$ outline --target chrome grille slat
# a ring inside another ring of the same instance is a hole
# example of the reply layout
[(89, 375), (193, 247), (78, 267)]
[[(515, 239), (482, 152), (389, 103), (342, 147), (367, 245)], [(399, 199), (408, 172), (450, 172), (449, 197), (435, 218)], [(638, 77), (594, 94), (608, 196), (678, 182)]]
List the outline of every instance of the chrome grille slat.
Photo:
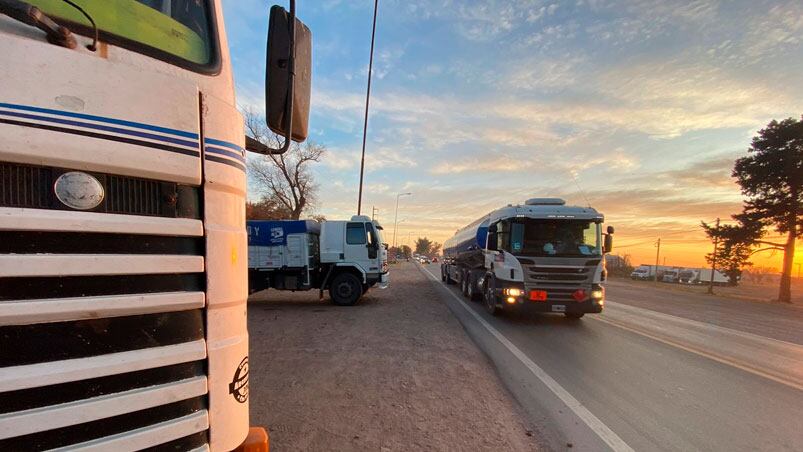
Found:
[[(52, 193), (53, 180), (68, 169), (0, 162), (0, 236), (4, 243), (0, 252), (0, 355), (0, 402), (0, 450), (68, 448), (85, 450), (140, 449), (169, 443), (185, 449), (200, 447), (208, 441), (206, 346), (203, 312), (206, 286), (204, 228), (197, 207), (201, 206), (197, 187), (118, 175), (92, 173), (104, 186), (107, 198), (93, 212), (73, 211), (60, 204)], [(175, 201), (182, 196), (192, 202), (179, 209)]]

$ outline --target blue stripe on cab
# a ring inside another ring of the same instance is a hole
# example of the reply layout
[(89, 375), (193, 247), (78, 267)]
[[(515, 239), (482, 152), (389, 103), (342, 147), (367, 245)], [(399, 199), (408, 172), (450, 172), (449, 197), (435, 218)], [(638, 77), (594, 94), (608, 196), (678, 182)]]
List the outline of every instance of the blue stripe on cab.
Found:
[(71, 120), (55, 118), (37, 115), (0, 110), (0, 115), (16, 117), (46, 122), (82, 127), (125, 135), (140, 137), (189, 147), (197, 149), (199, 143), (145, 132), (139, 132), (122, 128)]
[(165, 133), (192, 139), (198, 140), (199, 136), (197, 133), (190, 132), (164, 127), (124, 120), (86, 114), (50, 109), (23, 105), (4, 103), (0, 102), (0, 107), (10, 109), (57, 115), (108, 123), (113, 124)]
[(244, 153), (244, 149), (238, 145), (228, 142), (216, 139), (206, 137), (204, 140), (205, 144), (210, 144), (229, 148), (239, 152), (241, 155)]
[(209, 152), (215, 154), (222, 155), (228, 157), (233, 158), (245, 164), (245, 158), (241, 155), (237, 153), (224, 149), (214, 147), (210, 146), (205, 147), (206, 152)]

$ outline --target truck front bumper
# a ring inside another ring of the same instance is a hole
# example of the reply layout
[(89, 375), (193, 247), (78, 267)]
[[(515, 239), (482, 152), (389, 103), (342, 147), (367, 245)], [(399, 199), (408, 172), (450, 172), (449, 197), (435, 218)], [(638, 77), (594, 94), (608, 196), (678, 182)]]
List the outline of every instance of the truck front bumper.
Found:
[(386, 289), (389, 285), (389, 272), (388, 272), (381, 274), (378, 283), (378, 287), (381, 289)]
[[(509, 310), (518, 310), (541, 313), (601, 313), (604, 306), (604, 289), (599, 284), (594, 284), (590, 287), (579, 287), (576, 289), (585, 291), (586, 296), (579, 301), (572, 299), (550, 299), (550, 288), (540, 289), (546, 293), (546, 299), (531, 299), (530, 293), (521, 282), (496, 281), (501, 287), (496, 288), (496, 293), (498, 304)], [(601, 291), (602, 297), (592, 297), (593, 291)]]

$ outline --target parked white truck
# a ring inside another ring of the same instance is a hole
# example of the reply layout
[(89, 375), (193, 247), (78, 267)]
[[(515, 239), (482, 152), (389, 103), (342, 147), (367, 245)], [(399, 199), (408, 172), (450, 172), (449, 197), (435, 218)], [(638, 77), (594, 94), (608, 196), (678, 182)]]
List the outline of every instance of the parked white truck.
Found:
[(383, 241), (381, 225), (366, 216), (354, 216), (347, 221), (284, 220), (280, 221), (262, 220), (251, 220), (247, 222), (248, 242), (249, 292), (254, 292), (270, 288), (291, 291), (319, 289), (321, 296), (324, 290), (328, 290), (333, 303), (343, 306), (354, 305), (366, 291), (375, 285), (385, 289), (389, 281), (387, 246)]
[[(679, 270), (677, 282), (682, 284), (697, 285), (707, 285), (711, 283), (711, 269), (703, 268), (688, 268)], [(718, 270), (714, 270), (714, 274), (713, 285), (726, 285), (730, 282), (729, 278)]]
[(537, 312), (552, 312), (561, 313), (570, 318), (580, 318), (586, 313), (600, 313), (604, 304), (604, 289), (602, 284), (606, 277), (603, 254), (611, 251), (613, 227), (608, 226), (606, 234), (602, 232), (603, 215), (590, 207), (567, 206), (561, 198), (533, 198), (520, 205), (509, 205), (493, 211), (460, 230), (444, 243), (444, 259), (441, 268), (442, 280), (448, 283), (459, 283), (464, 295), (471, 299), (482, 300), (490, 313), (497, 314), (504, 310), (525, 309)]
[[(243, 120), (237, 110), (230, 57), (220, 0), (0, 0), (0, 450), (200, 450), (227, 451), (240, 447), (263, 451), (269, 446), (264, 430), (249, 430), (247, 286), (245, 211), (246, 180)], [(308, 29), (293, 17), (293, 1), (289, 13), (278, 7), (271, 8), (268, 45), (266, 109), (270, 129), (296, 141), (304, 141), (309, 100), (311, 38)], [(252, 13), (269, 18), (266, 9)], [(258, 147), (259, 152), (283, 152)]]

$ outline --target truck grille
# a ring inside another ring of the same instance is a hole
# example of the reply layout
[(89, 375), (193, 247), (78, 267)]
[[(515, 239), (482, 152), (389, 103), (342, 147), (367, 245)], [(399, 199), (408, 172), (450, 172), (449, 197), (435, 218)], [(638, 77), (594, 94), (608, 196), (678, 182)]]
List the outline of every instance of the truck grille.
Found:
[[(104, 188), (104, 198), (101, 204), (90, 211), (109, 213), (177, 218), (200, 218), (198, 190), (194, 187), (168, 182), (117, 175), (86, 172), (96, 178)], [(73, 170), (62, 168), (6, 163), (0, 162), (0, 207), (13, 207), (67, 210), (72, 210), (57, 199), (53, 192), (53, 184), (60, 175)]]
[[(93, 232), (91, 219), (106, 214), (88, 213), (81, 232), (18, 230), (0, 230), (0, 450), (35, 450), (93, 446), (99, 449), (134, 449), (189, 450), (204, 447), (208, 440), (206, 351), (203, 307), (205, 303), (204, 242), (200, 220), (197, 234), (155, 235), (134, 234), (139, 216), (131, 216), (132, 232), (109, 233)], [(52, 174), (49, 169), (0, 164), (0, 204), (30, 207), (48, 205)], [(108, 193), (121, 192), (103, 208), (108, 211), (153, 212), (153, 205), (141, 200), (154, 198), (155, 185), (130, 178), (102, 177)], [(190, 220), (161, 220), (166, 223)]]
[(558, 258), (519, 258), (524, 270), (524, 282), (527, 290), (536, 289), (547, 291), (549, 300), (560, 301), (574, 301), (572, 294), (579, 288), (589, 288), (600, 260), (596, 259), (589, 260), (567, 259), (561, 264), (556, 263)]

